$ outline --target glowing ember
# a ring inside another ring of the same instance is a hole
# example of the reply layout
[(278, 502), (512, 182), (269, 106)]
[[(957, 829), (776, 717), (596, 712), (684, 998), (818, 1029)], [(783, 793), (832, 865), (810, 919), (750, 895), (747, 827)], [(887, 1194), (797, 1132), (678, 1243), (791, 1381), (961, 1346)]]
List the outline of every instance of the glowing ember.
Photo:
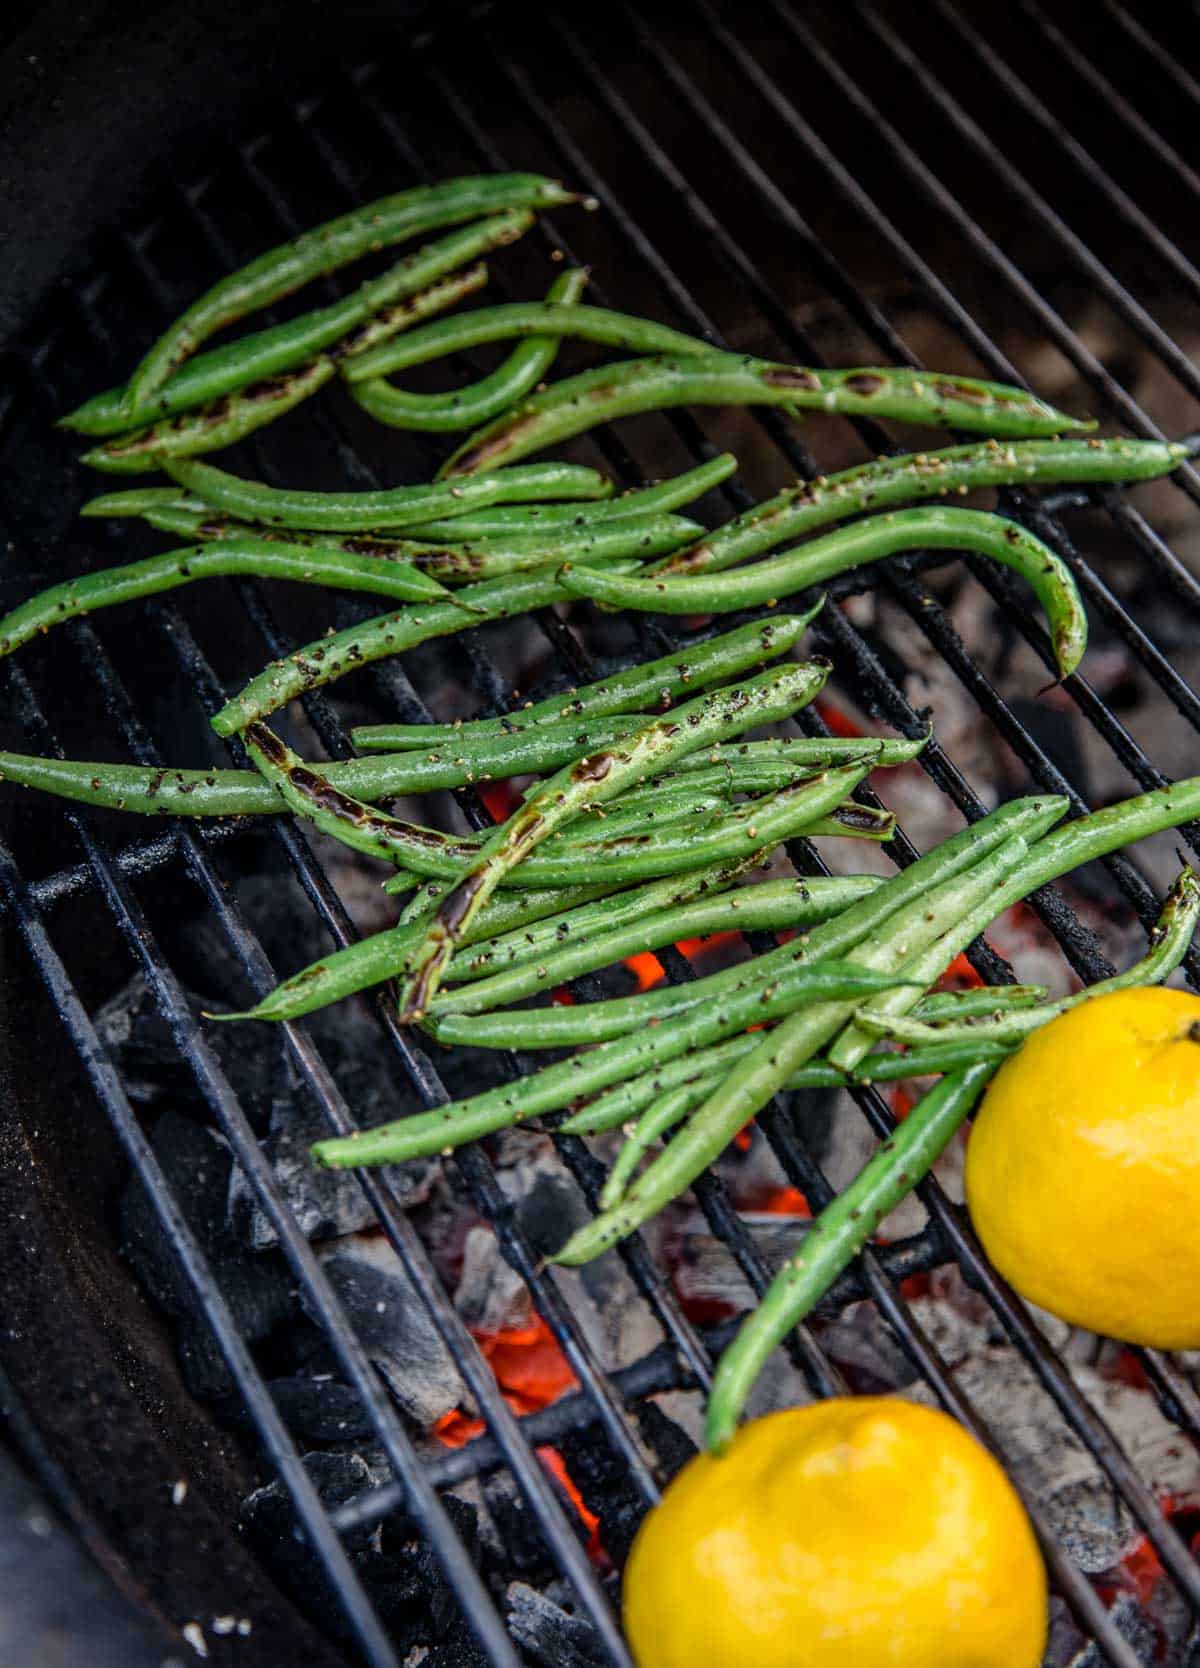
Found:
[(742, 1207), (761, 1213), (802, 1218), (811, 1218), (811, 1211), (804, 1195), (793, 1185), (782, 1185), (769, 1191), (752, 1205)]
[[(518, 1415), (533, 1413), (551, 1404), (579, 1383), (562, 1350), (541, 1316), (536, 1314), (529, 1325), (495, 1332), (472, 1329), (475, 1339), (493, 1371), (507, 1405)], [(599, 1519), (588, 1510), (557, 1449), (544, 1444), (536, 1450), (539, 1459), (570, 1501), (588, 1533), (588, 1553), (595, 1560), (603, 1560), (605, 1554), (599, 1538)], [(430, 1431), (444, 1446), (460, 1449), (486, 1429), (485, 1422), (455, 1409), (440, 1417)]]
[(971, 964), (964, 953), (960, 953), (946, 969), (938, 980), (938, 988), (944, 990), (975, 988), (984, 983), (982, 977)]
[(817, 713), (833, 736), (845, 738), (858, 738), (864, 733), (849, 716), (827, 701), (817, 701), (814, 705)]
[(479, 796), (494, 821), (500, 823), (506, 821), (520, 801), (520, 796), (510, 780), (481, 784), (478, 789)]
[(915, 1102), (915, 1097), (909, 1094), (903, 1084), (897, 1084), (892, 1089), (889, 1097), (892, 1110), (897, 1121), (903, 1121), (911, 1110)]
[(648, 951), (637, 953), (625, 959), (624, 965), (633, 973), (639, 993), (648, 990), (665, 978), (665, 971), (656, 956)]

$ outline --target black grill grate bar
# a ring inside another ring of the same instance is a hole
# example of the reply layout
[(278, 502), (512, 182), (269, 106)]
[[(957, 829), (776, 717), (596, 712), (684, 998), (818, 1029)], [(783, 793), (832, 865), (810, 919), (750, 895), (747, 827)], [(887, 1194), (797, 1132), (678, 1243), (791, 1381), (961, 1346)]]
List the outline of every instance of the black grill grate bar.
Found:
[(1039, 32), (1082, 79), (1120, 116), (1122, 120), (1193, 195), (1200, 196), (1200, 175), (1117, 88), (1082, 49), (1068, 39), (1061, 29), (1047, 16), (1039, 0), (1019, 0), (1022, 12)]
[[(1171, 1549), (1171, 1566), (1174, 1573), (1181, 1573), (1185, 1583), (1195, 1581), (1195, 1570), (1188, 1559), (1187, 1567), (1181, 1572), (1178, 1554), (1181, 1544), (1171, 1529), (1166, 1525), (1147, 1491), (1143, 1490), (1138, 1514), (1153, 1541), (1161, 1541)], [(1084, 1407), (1065, 1370), (1059, 1367), (1053, 1385), (1062, 1395), (1074, 1403), (1085, 1421), (1089, 1419), (1091, 1410)], [(1026, 1315), (1026, 1325), (1019, 1329), (1020, 1337), (1014, 1339), (1028, 1351), (1045, 1350), (1044, 1343)], [(1110, 1459), (1114, 1454), (1118, 1462), (1123, 1459), (1111, 1433), (1105, 1432)], [(1192, 1593), (1199, 1592), (1200, 1588), (1192, 1586)], [(616, 205), (610, 201), (609, 207), (616, 211)], [(1094, 1426), (1091, 1434), (1097, 1435)], [(997, 1297), (1001, 1293), (996, 1286)]]
[(1138, 19), (1130, 14), (1120, 0), (1102, 0), (1105, 10), (1138, 44), (1154, 61), (1160, 71), (1168, 77), (1193, 102), (1200, 104), (1200, 84), (1183, 66), (1175, 55), (1162, 45)]

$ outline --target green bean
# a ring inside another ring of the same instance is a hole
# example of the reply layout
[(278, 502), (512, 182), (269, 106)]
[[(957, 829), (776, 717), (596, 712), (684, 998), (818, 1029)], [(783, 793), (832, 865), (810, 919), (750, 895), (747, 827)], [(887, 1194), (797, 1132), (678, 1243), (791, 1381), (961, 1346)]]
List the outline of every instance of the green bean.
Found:
[(710, 1078), (701, 1080), (666, 1091), (643, 1112), (619, 1152), (601, 1190), (598, 1203), (602, 1210), (611, 1209), (620, 1202), (632, 1177), (645, 1154), (710, 1094)]
[(293, 526), (307, 530), (358, 531), (404, 526), (441, 515), (453, 516), (457, 509), (500, 502), (606, 497), (613, 484), (590, 468), (561, 464), (500, 470), (484, 474), (469, 483), (423, 485), (355, 492), (315, 492), (276, 488), (240, 478), (206, 464), (169, 458), (164, 464), (171, 477), (219, 511), (272, 526)]
[(565, 564), (560, 576), (567, 591), (610, 605), (656, 612), (698, 614), (726, 612), (774, 602), (837, 574), (910, 549), (961, 549), (984, 555), (1018, 572), (1028, 582), (1046, 611), (1060, 674), (1065, 677), (1077, 667), (1087, 641), (1086, 617), (1071, 571), (1045, 544), (1015, 523), (990, 513), (956, 508), (926, 507), (872, 517), (783, 554), (724, 574), (660, 577), (617, 575)]
[(851, 515), (893, 507), (910, 500), (945, 496), (985, 486), (1070, 481), (1093, 482), (1149, 479), (1172, 471), (1187, 455), (1187, 447), (1157, 441), (1089, 438), (1001, 442), (996, 440), (920, 453), (881, 458), (826, 477), (802, 482), (746, 510), (689, 549), (658, 564), (655, 572), (688, 574), (723, 570)]
[(447, 537), (452, 542), (463, 537), (494, 536), (523, 529), (552, 526), (562, 528), (589, 525), (597, 521), (622, 520), (631, 516), (672, 511), (689, 504), (728, 478), (738, 468), (735, 456), (725, 452), (681, 474), (640, 489), (633, 489), (599, 503), (570, 506), (539, 505), (519, 506), (497, 506), (450, 520), (422, 524), (411, 530), (416, 537)]
[(1040, 985), (1015, 985), (983, 986), (961, 990), (935, 992), (922, 998), (914, 1009), (915, 1017), (930, 1021), (952, 1020), (981, 1016), (990, 1016), (1032, 1006), (1048, 996), (1047, 988)]
[(537, 210), (578, 200), (555, 182), (527, 173), (454, 179), (383, 198), (315, 228), (261, 256), (219, 282), (191, 305), (152, 347), (131, 376), (120, 405), (126, 418), (151, 400), (181, 363), (190, 357), (206, 339), (237, 319), (264, 308), (319, 276), (333, 272), (363, 256), (427, 231), (507, 210)]
[[(207, 1016), (219, 1019), (250, 1019), (279, 1022), (295, 1019), (394, 977), (401, 971), (414, 942), (412, 921), (403, 919), (396, 925), (321, 958), (281, 983), (252, 1009), (245, 1012)], [(517, 929), (523, 922), (534, 922), (557, 908), (569, 892), (580, 905), (603, 894), (605, 887), (595, 885), (570, 889), (512, 891), (494, 896), (476, 926), (481, 935)]]
[(655, 1063), (669, 1061), (706, 1042), (714, 1041), (816, 999), (826, 991), (847, 991), (860, 996), (887, 987), (888, 975), (861, 972), (854, 963), (828, 962), (783, 973), (775, 982), (731, 994), (718, 1010), (705, 1009), (683, 1017), (677, 1025), (608, 1044), (491, 1091), (349, 1137), (320, 1141), (310, 1150), (316, 1163), (329, 1166), (352, 1166), (395, 1162), (394, 1152), (435, 1154), (444, 1148), (448, 1138), (458, 1141), (478, 1138), (509, 1123), (512, 1106), (523, 1101), (526, 1115), (556, 1110), (583, 1094), (604, 1088)]
[(213, 576), (250, 575), (408, 599), (425, 595), (431, 579), (401, 563), (381, 563), (372, 558), (260, 540), (241, 540), (180, 548), (122, 566), (83, 575), (44, 590), (0, 620), (0, 655), (11, 653), (22, 644), (73, 617), (89, 614), (99, 609), (158, 594)]
[[(558, 353), (561, 339), (554, 335), (538, 335), (524, 340), (495, 370), (468, 387), (446, 394), (417, 394), (396, 387), (379, 374), (364, 380), (352, 376), (353, 359), (341, 367), (354, 399), (376, 419), (394, 428), (453, 433), (490, 420), (514, 403), (530, 394), (550, 369)], [(550, 305), (576, 302), (587, 284), (587, 269), (571, 269), (556, 277), (546, 298)]]
[[(849, 1000), (812, 1004), (786, 1017), (749, 1055), (737, 1062), (660, 1156), (642, 1174), (618, 1206), (595, 1217), (574, 1233), (553, 1260), (571, 1265), (585, 1263), (622, 1240), (684, 1190), (721, 1153), (736, 1133), (814, 1055), (836, 1036), (858, 1005)], [(922, 952), (940, 939), (948, 920), (954, 921), (978, 908), (1008, 875), (1025, 863), (1030, 849), (1025, 837), (1015, 834), (965, 873), (954, 875), (893, 916), (878, 935), (855, 948), (855, 963), (899, 975), (902, 968), (906, 982), (918, 977), (912, 970)], [(928, 854), (907, 870), (905, 879), (926, 862), (926, 873), (937, 872), (936, 854)], [(1061, 814), (1059, 805), (1047, 814)]]
[(635, 354), (714, 355), (713, 344), (643, 318), (588, 305), (556, 305), (549, 303), (510, 303), (475, 310), (459, 319), (443, 321), (446, 328), (423, 329), (408, 342), (379, 348), (348, 374), (351, 381), (388, 376), (397, 371), (499, 341), (548, 335), (583, 340)]
[(849, 415), (863, 415), (999, 435), (1034, 436), (1095, 427), (1066, 416), (1021, 389), (959, 377), (917, 375), (907, 368), (813, 370), (735, 354), (709, 351), (634, 359), (584, 372), (551, 386), (467, 439), (439, 471), (443, 478), (508, 463), (619, 417), (684, 405), (788, 405)]
[(530, 855), (539, 843), (590, 804), (605, 804), (630, 787), (662, 773), (676, 758), (761, 724), (781, 721), (816, 697), (828, 677), (829, 663), (816, 661), (766, 671), (742, 684), (698, 696), (624, 741), (567, 766), (546, 780), (537, 794), (523, 802), (479, 850), (474, 867), (430, 915), (425, 942), (414, 954), (402, 993), (401, 1019), (422, 1019), (462, 931), (506, 875)]
[(965, 1043), (971, 1039), (1013, 1046), (1051, 1020), (1096, 997), (1138, 986), (1161, 982), (1177, 968), (1189, 949), (1200, 915), (1200, 882), (1190, 869), (1183, 870), (1173, 885), (1150, 937), (1148, 954), (1124, 972), (1071, 995), (1036, 1007), (989, 1015), (964, 1025), (952, 1018), (944, 1022), (931, 1022), (927, 1013), (911, 1020), (874, 1014), (869, 1003), (856, 1018), (857, 1026), (873, 1032), (880, 1029), (902, 1041), (929, 1043), (941, 1040)]
[(297, 697), (375, 660), (402, 652), (424, 642), (463, 630), (465, 605), (477, 621), (503, 619), (568, 599), (554, 573), (546, 568), (466, 587), (446, 602), (393, 611), (318, 640), (270, 664), (212, 718), (212, 726), (219, 735), (231, 735)]
[[(585, 1135), (601, 1133), (622, 1126), (667, 1090), (681, 1083), (706, 1084), (710, 1092), (718, 1086), (729, 1067), (752, 1052), (761, 1042), (761, 1033), (748, 1032), (635, 1077), (594, 1099), (558, 1126), (558, 1132)], [(946, 1042), (901, 1053), (889, 1051), (871, 1054), (849, 1075), (822, 1059), (811, 1060), (797, 1070), (783, 1087), (786, 1091), (839, 1088), (861, 1083), (905, 1081), (960, 1068), (985, 1058), (999, 1063), (1012, 1050), (999, 1043), (984, 1042), (969, 1046), (962, 1042)]]
[(418, 294), (393, 303), (345, 338), (302, 365), (269, 378), (258, 379), (194, 409), (134, 429), (83, 453), (81, 461), (103, 471), (135, 473), (159, 468), (163, 456), (187, 457), (225, 448), (270, 423), (329, 383), (349, 356), (408, 328), (411, 323), (448, 308), (487, 284), (487, 267), (481, 263), (447, 276)]
[(706, 1443), (718, 1453), (728, 1446), (747, 1397), (769, 1354), (809, 1313), (882, 1222), (930, 1168), (971, 1111), (996, 1067), (990, 1060), (952, 1073), (925, 1093), (893, 1135), (807, 1229), (800, 1244), (719, 1360), (707, 1409)]
[[(471, 954), (461, 947), (452, 958), (446, 977), (448, 983), (470, 982), (503, 971), (526, 966), (567, 945), (581, 944), (602, 934), (630, 926), (659, 911), (691, 902), (696, 897), (721, 895), (754, 866), (754, 858), (748, 856), (739, 861), (702, 868), (685, 875), (667, 876), (620, 892), (606, 894), (596, 903), (578, 907), (558, 907), (536, 923), (505, 934), (478, 936)], [(856, 894), (853, 879), (846, 890), (831, 891), (828, 901), (831, 911)]]
[[(752, 962), (753, 977), (770, 977), (775, 969), (793, 962), (855, 954), (862, 939), (885, 928), (890, 919), (923, 900), (930, 886), (962, 874), (1018, 833), (1028, 838), (1062, 816), (1066, 801), (1050, 796), (1014, 800), (943, 842), (925, 856), (831, 920)], [(558, 1047), (605, 1040), (657, 1023), (695, 1003), (708, 1003), (747, 977), (747, 967), (739, 964), (687, 985), (568, 1008), (537, 1011), (536, 1016), (498, 1013), (471, 1020), (472, 1040), (483, 1047)], [(450, 1020), (445, 1020), (446, 1041), (456, 1040)]]
[[(638, 717), (600, 719), (586, 725), (542, 725), (537, 732), (469, 739), (451, 748), (323, 763), (320, 770), (335, 789), (371, 802), (555, 768), (597, 746), (606, 746), (641, 726)], [(144, 814), (199, 817), (273, 814), (287, 809), (284, 801), (257, 771), (213, 768), (177, 769), (46, 758), (1, 752), (0, 777), (71, 800)]]
[[(577, 948), (621, 930), (628, 930), (676, 909), (720, 902), (732, 912), (731, 926), (750, 931), (743, 902), (754, 899), (752, 914), (776, 910), (806, 924), (829, 918), (884, 883), (874, 875), (795, 878), (763, 882), (729, 892), (731, 885), (753, 865), (748, 860), (661, 879), (581, 908), (560, 911), (515, 932), (478, 942), (470, 955), (460, 950), (451, 961), (446, 982), (456, 984), (478, 981), (535, 964), (568, 947)], [(438, 1000), (440, 1006), (452, 1006), (452, 995), (444, 991)], [(698, 935), (690, 931), (677, 933), (675, 940)], [(655, 948), (647, 942), (641, 948)]]
[(348, 336), (377, 313), (409, 295), (413, 295), (493, 249), (515, 242), (536, 222), (533, 213), (523, 210), (493, 214), (420, 248), (339, 301), (210, 350), (187, 361), (149, 401), (127, 412), (124, 386), (99, 393), (59, 421), (59, 426), (92, 436), (114, 435), (210, 402), (250, 384), (271, 378), (302, 364)]
[(863, 761), (873, 766), (890, 767), (908, 762), (918, 757), (933, 733), (928, 730), (918, 738), (784, 736), (762, 741), (724, 744), (709, 754), (695, 754), (679, 762), (677, 772), (701, 772), (719, 766), (735, 773), (744, 768), (748, 776), (762, 766), (767, 785), (776, 781), (785, 786), (787, 775), (774, 776), (773, 771), (777, 764), (782, 770)]
[(388, 751), (454, 743), (460, 739), (511, 732), (519, 728), (612, 714), (671, 709), (677, 698), (784, 655), (797, 641), (814, 615), (814, 610), (746, 625), (580, 688), (575, 688), (497, 717), (431, 726), (427, 724), (358, 726), (350, 732), (355, 746), (366, 751)]
[[(560, 985), (583, 974), (613, 964), (630, 955), (723, 930), (745, 931), (783, 929), (824, 919), (832, 912), (829, 901), (820, 901), (799, 881), (782, 881), (744, 888), (720, 897), (701, 896), (643, 916), (641, 920), (547, 951), (534, 963), (528, 961), (442, 992), (430, 1005), (430, 1013), (478, 1014)], [(865, 889), (858, 885), (834, 893), (840, 899), (862, 897)]]
[(99, 495), (84, 502), (79, 512), (82, 517), (145, 517), (154, 512), (172, 510), (202, 518), (211, 513), (202, 500), (172, 484), (168, 486), (141, 486)]

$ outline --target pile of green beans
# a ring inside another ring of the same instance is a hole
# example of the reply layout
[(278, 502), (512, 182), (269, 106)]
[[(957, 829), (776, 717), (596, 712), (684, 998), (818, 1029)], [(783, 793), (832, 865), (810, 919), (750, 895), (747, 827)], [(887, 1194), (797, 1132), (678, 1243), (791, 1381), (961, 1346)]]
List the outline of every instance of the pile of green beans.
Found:
[[(586, 271), (558, 271), (543, 301), (477, 306), (489, 255), (524, 236), (542, 210), (580, 201), (568, 188), (537, 174), (460, 178), (382, 198), (269, 251), (209, 289), (151, 347), (125, 384), (94, 396), (60, 422), (95, 441), (82, 461), (107, 472), (164, 471), (170, 481), (94, 497), (83, 515), (137, 518), (183, 545), (62, 583), (26, 600), (0, 621), (0, 656), (76, 617), (213, 576), (248, 576), (375, 593), (401, 606), (308, 644), (263, 669), (212, 718), (215, 734), (243, 743), (251, 769), (157, 769), (0, 753), (0, 778), (81, 802), (158, 816), (264, 816), (289, 811), (394, 871), (385, 889), (410, 894), (393, 926), (293, 973), (239, 1019), (286, 1021), (391, 979), (401, 1018), (445, 1044), (577, 1051), (513, 1084), (312, 1150), (318, 1164), (399, 1163), (550, 1113), (579, 1135), (626, 1128), (594, 1217), (557, 1254), (579, 1265), (619, 1242), (690, 1185), (778, 1089), (939, 1077), (900, 1129), (816, 1223), (721, 1362), (709, 1411), (709, 1446), (724, 1447), (762, 1363), (936, 1158), (998, 1064), (1035, 1028), (1093, 994), (1165, 978), (1185, 955), (1200, 916), (1200, 882), (1187, 871), (1172, 890), (1145, 958), (1105, 984), (1055, 1002), (1038, 986), (933, 990), (942, 971), (1005, 907), (1080, 863), (1200, 814), (1200, 777), (1058, 827), (1067, 803), (1047, 795), (1006, 804), (893, 876), (780, 877), (770, 866), (776, 845), (798, 834), (888, 840), (894, 816), (852, 797), (869, 772), (915, 759), (928, 738), (747, 738), (747, 731), (787, 721), (824, 686), (827, 663), (789, 659), (820, 605), (768, 617), (506, 714), (443, 723), (359, 726), (352, 738), (366, 756), (315, 765), (300, 758), (264, 721), (291, 701), (375, 660), (490, 622), (573, 603), (703, 618), (778, 604), (847, 571), (907, 551), (970, 551), (1015, 570), (1044, 610), (1060, 675), (1075, 672), (1087, 646), (1087, 622), (1071, 568), (1023, 527), (999, 514), (926, 502), (989, 487), (1151, 480), (1178, 467), (1188, 446), (1084, 435), (1092, 428), (1017, 387), (903, 368), (812, 369), (725, 352), (669, 326), (583, 303)], [(798, 482), (713, 530), (682, 513), (737, 469), (729, 453), (623, 494), (593, 468), (521, 461), (614, 419), (686, 406), (730, 404), (896, 420), (988, 437)], [(383, 425), (463, 438), (431, 481), (363, 492), (276, 488), (197, 460), (241, 440), (332, 384)], [(785, 941), (685, 985), (570, 1006), (540, 1005), (558, 985), (685, 939), (749, 930), (787, 934)], [(504, 822), (464, 839), (391, 814), (397, 797), (532, 776)], [(370, 254), (439, 232), (338, 301), (207, 348), (216, 333)], [(448, 393), (412, 393), (391, 377), (494, 342), (508, 344), (496, 369)], [(626, 356), (544, 385), (566, 339)]]

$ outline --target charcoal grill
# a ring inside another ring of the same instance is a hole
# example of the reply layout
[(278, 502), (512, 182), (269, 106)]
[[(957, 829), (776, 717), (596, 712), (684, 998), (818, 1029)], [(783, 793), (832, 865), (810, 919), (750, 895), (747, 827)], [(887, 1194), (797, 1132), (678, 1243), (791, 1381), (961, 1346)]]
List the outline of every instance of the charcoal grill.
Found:
[[(409, 181), (484, 168), (541, 168), (596, 193), (604, 212), (548, 221), (541, 250), (594, 263), (594, 295), (750, 350), (820, 364), (832, 319), (861, 360), (915, 365), (932, 329), (947, 367), (1017, 382), (1053, 373), (1096, 412), (1144, 437), (1196, 427), (1200, 377), (1169, 323), (1200, 296), (1195, 208), (1200, 182), (1182, 154), (1200, 100), (1184, 13), (1140, 19), (1124, 6), (1022, 5), (987, 18), (953, 4), (742, 7), (604, 8), (602, 24), (496, 4), (402, 40), (372, 16), (342, 64), (240, 112), (235, 139), (188, 134), (184, 174), (157, 157), (143, 200), (68, 249), (12, 337), (0, 385), (10, 600), (38, 579), (117, 559), (108, 535), (74, 518), (91, 485), (49, 425), (57, 413), (111, 380), (204, 281), (307, 223)], [(35, 1580), (4, 1599), (22, 1621), (5, 1661), (37, 1663), (123, 1661), (195, 1660), (188, 1619), (247, 1610), (255, 1631), (199, 1635), (214, 1663), (399, 1663), (346, 1548), (352, 1535), (400, 1513), (432, 1547), (486, 1661), (512, 1668), (523, 1660), (439, 1493), (462, 1479), (507, 1470), (605, 1663), (629, 1664), (611, 1603), (536, 1445), (593, 1430), (638, 1503), (654, 1501), (667, 1473), (643, 1407), (656, 1391), (707, 1386), (728, 1326), (696, 1327), (642, 1240), (620, 1256), (661, 1332), (661, 1343), (623, 1373), (608, 1375), (501, 1190), (487, 1150), (463, 1149), (449, 1170), (498, 1239), (579, 1380), (575, 1393), (524, 1419), (511, 1413), (384, 1172), (361, 1184), (485, 1418), (486, 1435), (432, 1459), (419, 1450), (295, 1219), (171, 960), (176, 916), (204, 917), (256, 994), (276, 975), (229, 881), (248, 868), (292, 874), (335, 946), (356, 929), (301, 828), (140, 827), (11, 795), (0, 862), (5, 945), (3, 1396), (12, 1446), (45, 1502), (6, 1489), (0, 1542), (40, 1569), (39, 1547), (64, 1556), (53, 1605)], [(97, 1003), (134, 970), (144, 976), (184, 1072), (241, 1165), (393, 1477), (331, 1511), (322, 1501), (91, 1021)], [(313, 635), (302, 605), (232, 581), (219, 592), (71, 625), (50, 660), (34, 652), (2, 667), (5, 744), (36, 752), (198, 760), (204, 720), (255, 666)], [(907, 1277), (956, 1262), (1133, 1515), (1181, 1598), (1200, 1615), (1200, 1572), (1188, 1546), (1029, 1312), (988, 1266), (964, 1216), (933, 1179), (920, 1189), (929, 1220), (919, 1236), (862, 1254), (825, 1311), (868, 1297), (940, 1402), (986, 1440), (989, 1435), (901, 1293)], [(282, 1479), (339, 1614), (324, 1632), (274, 1588), (234, 1529), (246, 1453), (181, 1390), (166, 1338), (115, 1252), (112, 1194), (128, 1165), (138, 1173), (226, 1359), (255, 1442), (259, 1480)], [(1005, 496), (1005, 505), (1071, 563), (1102, 641), (1118, 646), (1138, 687), (1155, 687), (1190, 733), (1200, 733), (1200, 700), (1171, 662), (1200, 619), (1200, 581), (1121, 491)], [(884, 639), (856, 625), (855, 597), (883, 595), (906, 616), (984, 716), (1015, 787), (1029, 780), (1085, 809), (1086, 781), (986, 674), (951, 622), (945, 589), (916, 556), (844, 581), (816, 629), (840, 690), (865, 714), (913, 736), (923, 727)], [(245, 450), (253, 473), (350, 482), (426, 478), (431, 456), (421, 441), (376, 433), (334, 403), (297, 416)], [(710, 453), (721, 418), (645, 420), (597, 440), (610, 469), (632, 482)], [(1128, 793), (1166, 782), (1161, 754), (1079, 675), (1061, 693)], [(1135, 1668), (1140, 1659), (1099, 1592), (1048, 1537), (1048, 1567), (1086, 1642), (1077, 1661)], [(821, 470), (824, 444), (768, 415), (745, 420), (735, 442), (770, 484)], [(417, 655), (358, 677), (352, 699), (384, 718), (421, 716), (447, 662)], [(581, 609), (540, 618), (548, 676), (588, 679), (605, 627)], [(1052, 666), (1048, 643), (1018, 585), (972, 561), (969, 581), (990, 593), (997, 633)], [(1185, 1442), (1200, 1442), (1200, 1401), (1179, 1362), (1139, 1350), (1144, 1378)], [(435, 1063), (379, 1000), (371, 1009), (393, 1048), (397, 1083), (428, 1105), (448, 1098)], [(696, 1188), (707, 1221), (757, 1291), (767, 1271), (723, 1184), (714, 1175)], [(831, 1189), (782, 1104), (759, 1120), (788, 1180), (817, 1206)], [(1084, 981), (1112, 971), (1063, 894), (1048, 888), (1034, 906)], [(353, 1130), (356, 1110), (302, 1024), (287, 1042), (332, 1131)], [(976, 783), (934, 737), (920, 767), (967, 821), (987, 810)], [(1137, 861), (1114, 856), (1096, 886), (1149, 925), (1159, 897)], [(511, 698), (489, 634), (454, 663), (484, 711)], [(305, 698), (306, 721), (332, 758), (349, 752), (342, 689)], [(799, 1330), (788, 1347), (816, 1395), (842, 1384), (813, 1331)], [(636, 620), (616, 652), (646, 658), (686, 639), (676, 624)], [(561, 1155), (593, 1208), (602, 1172), (581, 1141), (561, 1139)], [(1184, 467), (1163, 502), (1195, 511), (1200, 476)], [(858, 1104), (876, 1136), (893, 1127), (886, 1100), (862, 1090)], [(98, 1591), (59, 1538), (58, 1522), (106, 1578)], [(970, 959), (991, 982), (1012, 974), (982, 943)], [(874, 452), (895, 444), (871, 423), (855, 424), (856, 445)], [(467, 791), (456, 802), (473, 827), (491, 819)], [(803, 873), (821, 861), (801, 842), (790, 855)], [(917, 854), (903, 833), (889, 849), (902, 866)], [(670, 977), (689, 975), (682, 956), (663, 954)], [(729, 485), (723, 514), (750, 501)]]

